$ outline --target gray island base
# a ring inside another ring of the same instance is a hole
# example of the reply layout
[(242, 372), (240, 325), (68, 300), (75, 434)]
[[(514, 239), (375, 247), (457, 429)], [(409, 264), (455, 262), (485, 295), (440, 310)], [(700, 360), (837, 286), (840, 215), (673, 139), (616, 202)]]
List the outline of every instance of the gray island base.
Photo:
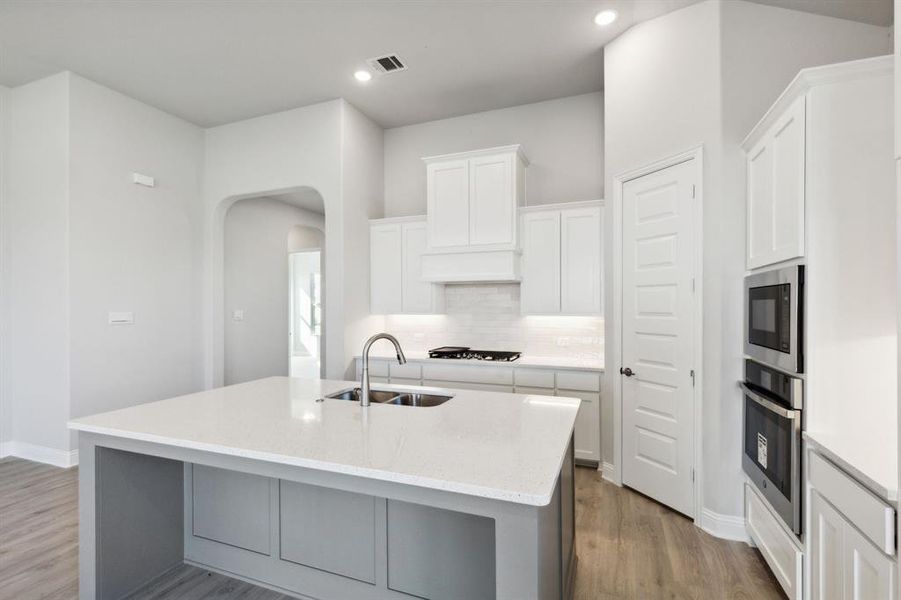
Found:
[(120, 599), (184, 561), (296, 596), (323, 599), (379, 598), (482, 599), (570, 599), (575, 568), (573, 456), (570, 444), (552, 500), (547, 506), (533, 506), (134, 440), (83, 432), (79, 433), (80, 599)]

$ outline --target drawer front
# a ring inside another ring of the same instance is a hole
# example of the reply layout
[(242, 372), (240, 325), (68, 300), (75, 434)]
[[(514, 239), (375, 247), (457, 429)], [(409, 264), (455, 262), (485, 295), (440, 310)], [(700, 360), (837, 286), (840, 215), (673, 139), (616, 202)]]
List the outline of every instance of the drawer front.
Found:
[(514, 390), (512, 386), (504, 385), (449, 381), (433, 380), (423, 380), (423, 386), (430, 387), (454, 389), (487, 391), (492, 392), (513, 393)]
[[(385, 360), (371, 359), (369, 361), (369, 369), (370, 377), (376, 377), (389, 378), (389, 361)], [(356, 375), (358, 380), (362, 375), (362, 359), (356, 359)]]
[(522, 386), (517, 384), (515, 387), (515, 393), (520, 394), (532, 395), (545, 396), (554, 396), (554, 390), (549, 388), (537, 387)]
[(390, 363), (389, 366), (390, 378), (415, 379), (421, 379), (421, 365), (409, 363), (403, 365), (396, 363)]
[(745, 484), (745, 513), (748, 531), (775, 576), (791, 600), (802, 600), (802, 580), (803, 552), (794, 543), (791, 535), (779, 524), (778, 519), (765, 505), (763, 501), (753, 489)]
[(515, 383), (517, 387), (547, 388), (553, 390), (555, 386), (555, 375), (553, 371), (534, 369), (515, 369)]
[(850, 521), (883, 552), (889, 555), (895, 555), (895, 537), (894, 510), (830, 462), (814, 451), (809, 451), (808, 475), (811, 486)]
[(557, 390), (574, 390), (596, 392), (600, 392), (600, 377), (597, 373), (575, 372), (561, 372), (556, 373)]
[(423, 379), (458, 382), (479, 383), (513, 386), (513, 372), (512, 368), (496, 367), (481, 367), (425, 364), (422, 368)]

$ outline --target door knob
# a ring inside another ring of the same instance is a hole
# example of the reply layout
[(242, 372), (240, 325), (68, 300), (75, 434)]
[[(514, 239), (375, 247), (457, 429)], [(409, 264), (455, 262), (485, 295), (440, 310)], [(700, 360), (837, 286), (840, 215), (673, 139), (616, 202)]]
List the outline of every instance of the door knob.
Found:
[(627, 367), (625, 368), (620, 368), (620, 373), (628, 377), (631, 377), (636, 374), (631, 368)]

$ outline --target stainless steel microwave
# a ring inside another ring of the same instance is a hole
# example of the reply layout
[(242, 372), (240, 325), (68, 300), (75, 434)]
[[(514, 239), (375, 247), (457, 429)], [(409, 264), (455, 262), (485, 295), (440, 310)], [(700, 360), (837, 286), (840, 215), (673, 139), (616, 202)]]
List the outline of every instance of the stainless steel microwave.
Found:
[(745, 278), (745, 354), (759, 362), (793, 373), (804, 373), (803, 331), (804, 313), (804, 265), (788, 267), (750, 275)]

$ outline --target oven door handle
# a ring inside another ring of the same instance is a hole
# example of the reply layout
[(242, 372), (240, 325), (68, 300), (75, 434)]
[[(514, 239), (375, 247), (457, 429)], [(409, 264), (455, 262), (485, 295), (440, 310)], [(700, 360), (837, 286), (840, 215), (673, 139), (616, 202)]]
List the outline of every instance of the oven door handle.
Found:
[(748, 387), (744, 382), (740, 382), (740, 386), (749, 398), (758, 404), (769, 410), (778, 414), (783, 417), (794, 420), (799, 416), (798, 411), (786, 408), (764, 397)]

